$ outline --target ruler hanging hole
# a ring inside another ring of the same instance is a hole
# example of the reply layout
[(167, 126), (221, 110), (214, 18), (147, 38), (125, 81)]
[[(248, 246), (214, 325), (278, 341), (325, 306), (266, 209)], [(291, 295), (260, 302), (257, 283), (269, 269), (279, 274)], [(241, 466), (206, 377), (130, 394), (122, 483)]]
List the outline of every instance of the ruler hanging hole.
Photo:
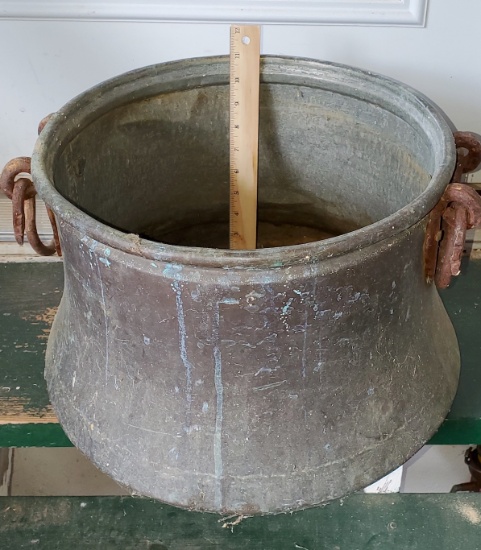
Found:
[(250, 40), (249, 36), (243, 36), (242, 39), (242, 43), (245, 45), (249, 45), (251, 40)]

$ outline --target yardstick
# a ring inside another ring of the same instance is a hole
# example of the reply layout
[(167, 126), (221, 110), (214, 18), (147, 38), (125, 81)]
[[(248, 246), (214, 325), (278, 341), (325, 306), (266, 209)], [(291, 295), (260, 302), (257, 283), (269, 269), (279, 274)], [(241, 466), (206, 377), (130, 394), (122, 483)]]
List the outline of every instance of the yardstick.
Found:
[(237, 250), (256, 249), (257, 217), (257, 183), (258, 161), (259, 103), (260, 53), (260, 26), (232, 25), (230, 35), (230, 248)]

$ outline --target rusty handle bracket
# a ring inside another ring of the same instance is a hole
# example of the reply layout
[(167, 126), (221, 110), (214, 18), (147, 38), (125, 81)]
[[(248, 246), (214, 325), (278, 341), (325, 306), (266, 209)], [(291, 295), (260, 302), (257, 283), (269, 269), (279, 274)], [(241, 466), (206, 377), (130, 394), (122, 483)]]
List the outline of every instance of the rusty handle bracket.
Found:
[[(20, 246), (24, 244), (25, 234), (33, 249), (40, 255), (48, 256), (56, 253), (61, 257), (61, 250), (55, 217), (52, 211), (47, 207), (47, 211), (53, 232), (53, 239), (51, 243), (45, 245), (39, 237), (36, 225), (36, 208), (35, 197), (37, 193), (31, 178), (31, 157), (18, 157), (8, 162), (0, 175), (0, 188), (12, 202), (13, 228), (16, 241)], [(38, 131), (39, 135), (51, 115), (50, 115), (40, 121)]]
[(476, 191), (463, 183), (457, 183), (463, 181), (465, 174), (475, 171), (481, 163), (481, 142), (477, 135), (467, 132), (455, 132), (454, 137), (457, 150), (457, 158), (456, 167), (451, 181), (440, 200), (430, 214), (426, 230), (424, 245), (424, 269), (427, 282), (434, 281), (437, 287), (442, 289), (448, 287), (453, 276), (459, 275), (462, 256), (464, 250), (466, 231), (471, 228), (481, 225), (481, 198)]

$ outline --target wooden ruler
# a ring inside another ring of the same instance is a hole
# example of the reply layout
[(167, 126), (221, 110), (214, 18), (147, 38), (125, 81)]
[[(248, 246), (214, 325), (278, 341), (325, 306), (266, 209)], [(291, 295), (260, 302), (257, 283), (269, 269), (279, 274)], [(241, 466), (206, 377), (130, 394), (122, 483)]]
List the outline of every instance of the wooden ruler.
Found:
[(257, 217), (257, 183), (258, 161), (260, 46), (260, 27), (254, 26), (232, 25), (230, 37), (230, 249), (256, 249)]

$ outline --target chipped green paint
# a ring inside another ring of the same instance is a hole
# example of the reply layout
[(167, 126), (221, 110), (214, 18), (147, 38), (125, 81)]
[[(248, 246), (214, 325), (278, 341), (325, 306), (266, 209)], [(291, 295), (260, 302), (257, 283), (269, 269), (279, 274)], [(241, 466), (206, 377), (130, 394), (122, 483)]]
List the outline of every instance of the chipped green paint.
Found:
[(44, 355), (51, 321), (56, 308), (60, 301), (63, 285), (63, 265), (59, 263), (27, 263), (18, 263), (0, 264), (0, 399), (18, 398), (25, 403), (25, 410), (33, 415), (42, 413), (49, 404), (48, 396), (43, 376)]
[(0, 425), (0, 447), (72, 447), (73, 445), (65, 434), (59, 423), (32, 423), (30, 424), (8, 424)]
[[(52, 414), (43, 374), (44, 356), (50, 325), (61, 297), (63, 285), (63, 263), (25, 263), (0, 264), (0, 369), (0, 418), (5, 422), (6, 416), (11, 423), (0, 423), (0, 446), (70, 446), (71, 444), (58, 423), (35, 423), (41, 418)], [(15, 423), (15, 418), (21, 418), (23, 423)], [(24, 422), (30, 419), (31, 423)]]
[(452, 321), (457, 335), (460, 348), (462, 369), (457, 393), (453, 406), (446, 420), (429, 443), (434, 444), (468, 444), (481, 442), (481, 339), (479, 334), (481, 325), (481, 260), (470, 261), (464, 260), (462, 268), (462, 275), (454, 279), (449, 289), (441, 292), (441, 296)]
[(223, 521), (216, 515), (181, 510), (147, 499), (127, 497), (11, 497), (0, 500), (0, 537), (3, 549), (34, 548), (40, 550), (61, 550), (73, 546), (78, 550), (89, 550), (94, 548), (132, 550), (146, 549), (155, 550), (213, 550), (217, 549), (240, 550), (408, 550), (456, 550), (460, 548), (479, 548), (479, 535), (481, 527), (481, 502), (477, 494), (415, 494), (373, 495), (355, 494), (324, 506), (293, 513), (242, 519), (237, 525), (229, 526), (236, 518)]
[(465, 418), (453, 419), (448, 417), (441, 426), (436, 434), (429, 440), (428, 444), (435, 445), (463, 445), (478, 444), (481, 440), (481, 422), (480, 418)]

